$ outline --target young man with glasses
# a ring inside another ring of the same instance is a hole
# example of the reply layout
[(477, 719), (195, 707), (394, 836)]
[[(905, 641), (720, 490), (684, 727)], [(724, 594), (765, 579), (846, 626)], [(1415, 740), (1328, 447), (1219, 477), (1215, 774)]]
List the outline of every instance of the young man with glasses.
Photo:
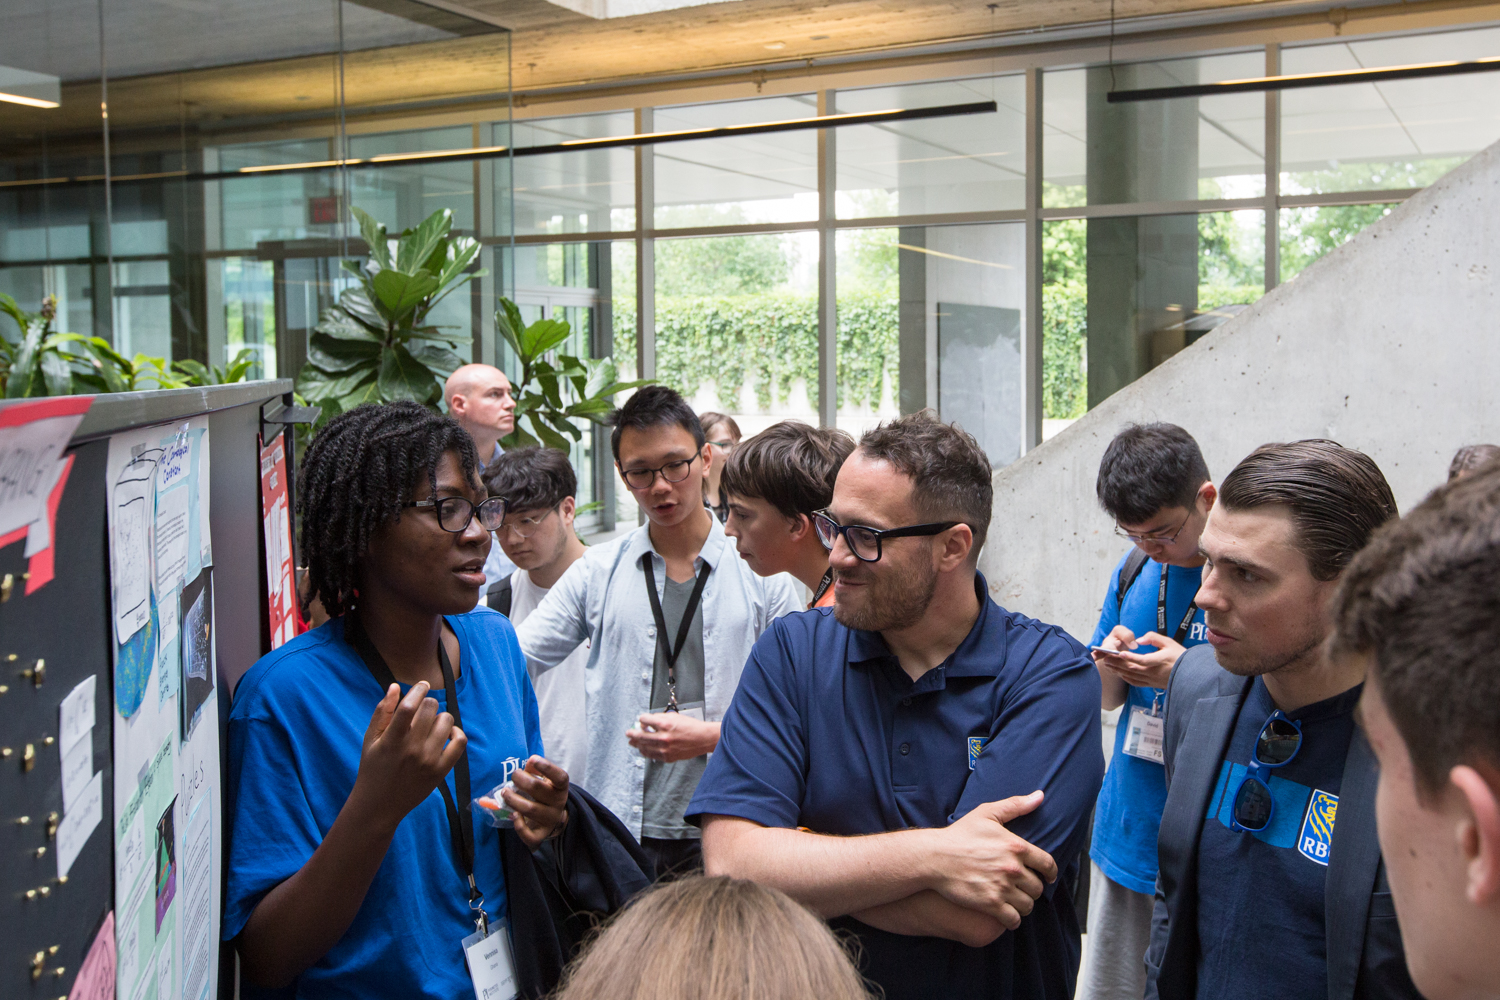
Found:
[(755, 647), (688, 816), (703, 825), (706, 869), (779, 887), (860, 940), (861, 971), (891, 1000), (922, 998), (1072, 998), (1079, 957), (1079, 930), (1071, 902), (1087, 818), (1102, 777), (1098, 677), (1082, 647), (1060, 630), (998, 607), (976, 565), (994, 503), (989, 460), (973, 437), (922, 412), (869, 431), (839, 471), (831, 505), (813, 518), (834, 569), (835, 605), (779, 619)]
[(1377, 466), (1365, 455), (1323, 439), (1258, 447), (1225, 478), (1198, 544), (1207, 561), (1197, 603), (1205, 612), (1209, 645), (1192, 648), (1174, 665), (1168, 685), (1164, 739), (1168, 792), (1159, 835), (1159, 877), (1147, 970), (1147, 998), (1211, 1000), (1417, 998), (1407, 974), (1375, 829), (1376, 761), (1353, 719), (1365, 677), (1363, 662), (1330, 659), (1325, 652), (1333, 596), (1345, 567), (1380, 525), (1397, 516), (1393, 494)]
[[(483, 603), (507, 616), (517, 628), (531, 615), (565, 571), (587, 551), (574, 529), (577, 480), (566, 453), (552, 448), (530, 447), (504, 452), (486, 468), (483, 479), (490, 496), (506, 498), (505, 520), (493, 535), (517, 570), (487, 588)], [(585, 709), (585, 665), (589, 647), (581, 643), (556, 667), (533, 678), (538, 703), (543, 740), (551, 758), (568, 772), (573, 782), (587, 788), (587, 721)]]
[(1399, 523), (1383, 529), (1347, 568), (1336, 599), (1331, 655), (1357, 661), (1370, 671), (1359, 708), (1360, 722), (1380, 764), (1376, 817), (1395, 909), (1400, 918), (1411, 976), (1427, 1000), (1454, 1000), (1500, 996), (1500, 768), (1500, 488), (1500, 467), (1492, 464), (1436, 491)]
[(775, 617), (800, 607), (795, 589), (787, 576), (757, 577), (735, 554), (722, 528), (701, 500), (708, 449), (697, 417), (678, 393), (661, 385), (637, 390), (615, 414), (611, 442), (618, 471), (646, 515), (646, 524), (607, 544), (592, 546), (561, 577), (517, 631), (534, 677), (555, 668), (586, 641), (589, 790), (624, 821), (663, 873), (682, 873), (696, 866), (701, 855), (698, 830), (682, 817), (719, 735), (720, 725), (752, 645)]
[(1204, 642), (1202, 613), (1193, 602), (1199, 587), (1203, 559), (1197, 544), (1216, 494), (1198, 444), (1187, 431), (1170, 423), (1126, 426), (1107, 446), (1096, 479), (1098, 502), (1116, 524), (1116, 534), (1135, 544), (1114, 569), (1090, 645), (1102, 682), (1102, 709), (1121, 711), (1114, 738), (1114, 749), (1096, 807), (1090, 850), (1091, 868), (1086, 942), (1088, 953), (1078, 995), (1081, 1000), (1139, 1000), (1145, 989), (1144, 957), (1149, 940), (1157, 869), (1157, 835), (1166, 794), (1161, 738), (1166, 683), (1172, 665), (1185, 648)]

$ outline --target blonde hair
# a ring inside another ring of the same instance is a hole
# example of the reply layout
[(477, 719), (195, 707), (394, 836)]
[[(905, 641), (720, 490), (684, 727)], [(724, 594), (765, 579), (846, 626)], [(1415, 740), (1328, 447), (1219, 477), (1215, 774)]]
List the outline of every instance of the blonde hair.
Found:
[(570, 966), (553, 1000), (798, 1000), (869, 1000), (869, 995), (847, 952), (824, 922), (779, 890), (740, 879), (698, 876), (660, 885), (642, 896), (610, 922)]

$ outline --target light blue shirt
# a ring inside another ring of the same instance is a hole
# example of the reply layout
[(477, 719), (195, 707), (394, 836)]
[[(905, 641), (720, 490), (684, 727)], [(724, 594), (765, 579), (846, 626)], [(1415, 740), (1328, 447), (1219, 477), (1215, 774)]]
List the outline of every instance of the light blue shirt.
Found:
[[(657, 637), (642, 567), (642, 556), (651, 553), (659, 597), (666, 580), (665, 562), (652, 545), (646, 524), (615, 540), (591, 547), (567, 570), (517, 630), (533, 678), (563, 662), (583, 641), (589, 643), (585, 674), (589, 791), (640, 836), (644, 802), (645, 759), (629, 745), (624, 734), (649, 709)], [(720, 722), (730, 703), (753, 645), (776, 617), (802, 608), (800, 596), (788, 574), (759, 578), (738, 555), (716, 518), (711, 518), (710, 531), (694, 567), (713, 566), (702, 595), (705, 720)]]

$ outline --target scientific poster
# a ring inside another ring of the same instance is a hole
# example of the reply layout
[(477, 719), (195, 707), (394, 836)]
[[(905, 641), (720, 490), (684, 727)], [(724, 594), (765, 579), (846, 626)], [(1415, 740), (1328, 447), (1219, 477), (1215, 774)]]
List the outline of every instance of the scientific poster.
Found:
[(106, 470), (115, 651), (114, 789), (112, 815), (115, 847), (116, 995), (123, 1000), (206, 1000), (217, 977), (217, 940), (219, 936), (221, 812), (217, 783), (207, 780), (219, 772), (211, 534), (209, 517), (210, 453), (207, 417), (120, 432), (111, 438)]

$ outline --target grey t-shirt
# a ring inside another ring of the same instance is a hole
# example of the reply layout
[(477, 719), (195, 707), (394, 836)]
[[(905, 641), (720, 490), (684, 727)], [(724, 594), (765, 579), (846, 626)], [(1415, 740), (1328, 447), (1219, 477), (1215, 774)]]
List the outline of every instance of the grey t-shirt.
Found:
[[(662, 839), (687, 839), (701, 837), (699, 829), (685, 822), (684, 813), (705, 770), (708, 757), (704, 756), (670, 763), (647, 761), (644, 779), (642, 836)], [(701, 601), (693, 616), (689, 632), (675, 665), (677, 699), (679, 707), (703, 704), (705, 673)], [(669, 642), (675, 643), (686, 607), (697, 579), (678, 582), (666, 578), (661, 605)], [(669, 690), (667, 661), (659, 639), (656, 646), (650, 708), (659, 709), (668, 703)]]

